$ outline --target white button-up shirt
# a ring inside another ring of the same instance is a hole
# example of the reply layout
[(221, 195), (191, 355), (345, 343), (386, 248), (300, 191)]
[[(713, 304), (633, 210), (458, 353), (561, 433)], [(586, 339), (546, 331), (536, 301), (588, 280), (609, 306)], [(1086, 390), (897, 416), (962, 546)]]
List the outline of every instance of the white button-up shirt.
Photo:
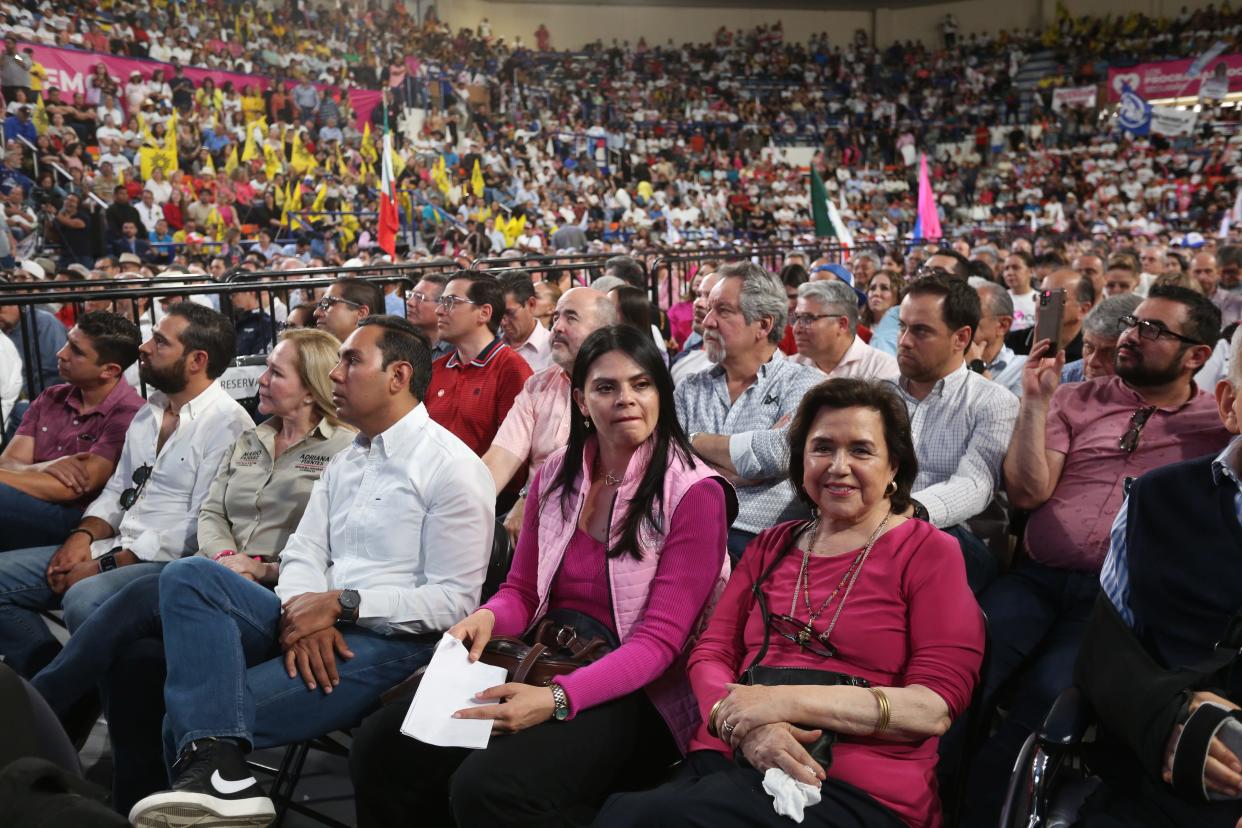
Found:
[(477, 607), (490, 555), (495, 519), (495, 485), (483, 462), (453, 434), (430, 419), (421, 403), (386, 431), (370, 440), (362, 435), (334, 457), (313, 489), (303, 517), (280, 557), (281, 569), (276, 592), (283, 602), (300, 594), (352, 588), (360, 595), (359, 624), (385, 634), (393, 632), (428, 633), (447, 629)]
[(1001, 466), (1017, 419), (1018, 399), (1005, 388), (970, 371), (964, 365), (937, 382), (927, 397), (919, 401), (906, 391), (904, 378), (894, 383), (907, 406), (918, 464), (912, 495), (926, 508), (931, 523), (939, 528), (951, 527), (977, 515), (988, 506), (1001, 479)]
[(537, 322), (526, 341), (519, 346), (511, 346), (515, 352), (525, 360), (533, 372), (538, 372), (552, 364), (551, 349), (551, 332), (541, 324)]
[[(117, 547), (128, 549), (142, 561), (169, 561), (197, 551), (197, 516), (223, 457), (230, 451), (237, 436), (254, 425), (248, 413), (223, 390), (218, 382), (214, 382), (180, 409), (177, 426), (157, 456), (156, 450), (160, 429), (168, 402), (166, 395), (155, 390), (130, 424), (116, 469), (100, 494), (85, 511), (85, 516), (101, 518), (115, 529), (115, 536), (91, 544), (92, 557), (97, 558)], [(119, 502), (124, 491), (136, 487), (132, 479), (136, 470), (149, 465), (152, 469), (133, 506), (125, 511)]]

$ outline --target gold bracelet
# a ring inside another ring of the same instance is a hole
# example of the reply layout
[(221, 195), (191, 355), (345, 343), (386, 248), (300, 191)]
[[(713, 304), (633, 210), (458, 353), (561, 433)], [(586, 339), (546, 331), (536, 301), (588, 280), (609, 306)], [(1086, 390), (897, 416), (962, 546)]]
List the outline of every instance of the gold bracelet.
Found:
[(707, 720), (707, 730), (710, 735), (719, 739), (716, 723), (716, 716), (726, 697), (721, 697), (710, 709)]
[(891, 709), (889, 701), (885, 693), (881, 689), (874, 687), (868, 687), (868, 689), (874, 696), (879, 706), (879, 716), (871, 735), (878, 736), (884, 733), (888, 728), (890, 721), (891, 713)]

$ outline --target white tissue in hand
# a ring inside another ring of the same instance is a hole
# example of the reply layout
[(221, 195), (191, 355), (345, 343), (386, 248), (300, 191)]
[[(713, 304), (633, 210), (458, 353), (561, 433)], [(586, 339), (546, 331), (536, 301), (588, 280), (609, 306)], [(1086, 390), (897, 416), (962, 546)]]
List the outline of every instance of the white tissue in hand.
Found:
[(774, 809), (777, 814), (788, 817), (797, 823), (803, 822), (805, 808), (817, 804), (821, 801), (820, 787), (797, 781), (782, 769), (773, 767), (767, 770), (764, 776), (763, 789), (774, 798)]

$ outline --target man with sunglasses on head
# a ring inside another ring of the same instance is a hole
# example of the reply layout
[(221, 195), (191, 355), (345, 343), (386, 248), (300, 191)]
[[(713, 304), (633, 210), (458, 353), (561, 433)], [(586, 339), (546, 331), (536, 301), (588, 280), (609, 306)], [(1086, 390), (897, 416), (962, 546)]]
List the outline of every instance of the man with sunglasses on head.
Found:
[(370, 315), (383, 312), (385, 305), (382, 289), (376, 283), (354, 278), (340, 278), (331, 285), (324, 296), (316, 305), (314, 315), (317, 327), (327, 331), (343, 342), (357, 327), (360, 320)]
[(1026, 737), (1041, 725), (1057, 695), (1072, 683), (1073, 667), (1085, 627), (1099, 591), (1099, 572), (1109, 547), (1110, 529), (1123, 500), (1125, 481), (1158, 467), (1222, 450), (1229, 438), (1219, 419), (1213, 396), (1196, 386), (1192, 378), (1210, 356), (1220, 330), (1220, 312), (1203, 294), (1176, 286), (1155, 286), (1131, 315), (1123, 316), (1114, 361), (1116, 374), (1061, 386), (1064, 352), (1049, 357), (1049, 342), (1037, 342), (1023, 371), (1023, 391), (1017, 424), (1002, 468), (1011, 506), (1031, 512), (1025, 531), (1025, 555), (979, 597), (988, 618), (992, 648), (981, 691), (991, 698), (1005, 685), (1016, 689), (1005, 721), (976, 757), (970, 783), (976, 793), (967, 799), (971, 825), (994, 825), (1009, 772)]
[(488, 448), (526, 381), (533, 373), (528, 363), (498, 336), (501, 319), (505, 311), (504, 288), (494, 276), (486, 272), (462, 270), (453, 274), (438, 301), (436, 311), (440, 336), (454, 346), (454, 352), (435, 361), (426, 399), (427, 412), (432, 419), (452, 432), (481, 457)]
[(249, 416), (216, 382), (234, 356), (234, 329), (225, 317), (194, 303), (174, 304), (139, 350), (140, 376), (153, 391), (133, 419), (114, 473), (63, 544), (0, 553), (0, 654), (17, 673), (31, 677), (54, 657), (60, 646), (40, 618), (41, 611), (61, 608), (71, 633), (105, 600), (129, 582), (197, 549), (196, 519), (221, 459), (242, 431), (254, 425)]

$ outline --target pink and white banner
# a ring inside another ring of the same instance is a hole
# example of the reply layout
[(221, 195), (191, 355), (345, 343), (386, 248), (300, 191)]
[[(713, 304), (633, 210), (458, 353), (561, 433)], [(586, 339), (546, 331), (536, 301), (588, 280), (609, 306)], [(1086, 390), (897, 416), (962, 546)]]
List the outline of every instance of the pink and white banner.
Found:
[(1202, 75), (1194, 76), (1187, 74), (1194, 61), (1190, 59), (1139, 64), (1132, 67), (1109, 69), (1106, 97), (1109, 102), (1119, 102), (1123, 85), (1128, 84), (1138, 95), (1147, 100), (1178, 97), (1198, 97), (1202, 83), (1216, 79), (1218, 83), (1227, 81), (1229, 92), (1242, 92), (1242, 54), (1228, 54), (1212, 58)]
[[(31, 47), (36, 61), (48, 70), (46, 86), (60, 88), (63, 99), (70, 100), (75, 92), (85, 92), (86, 77), (91, 74), (95, 65), (102, 63), (107, 67), (109, 74), (123, 86), (133, 71), (139, 71), (147, 81), (156, 69), (164, 69), (166, 80), (172, 77), (172, 66), (158, 61), (125, 57), (73, 49), (46, 46), (35, 43), (23, 43), (19, 48)], [(266, 76), (245, 74), (193, 67), (184, 67), (184, 74), (198, 86), (206, 78), (211, 77), (218, 89), (228, 80), (240, 92), (245, 86), (257, 86), (261, 91), (271, 85), (272, 80)], [(347, 96), (357, 118), (357, 127), (361, 128), (381, 99), (380, 91), (351, 89)], [(336, 91), (337, 87), (315, 84), (322, 91)]]
[(1060, 88), (1053, 91), (1051, 107), (1054, 112), (1060, 112), (1064, 107), (1094, 109), (1097, 103), (1097, 87), (1093, 85), (1084, 87)]

